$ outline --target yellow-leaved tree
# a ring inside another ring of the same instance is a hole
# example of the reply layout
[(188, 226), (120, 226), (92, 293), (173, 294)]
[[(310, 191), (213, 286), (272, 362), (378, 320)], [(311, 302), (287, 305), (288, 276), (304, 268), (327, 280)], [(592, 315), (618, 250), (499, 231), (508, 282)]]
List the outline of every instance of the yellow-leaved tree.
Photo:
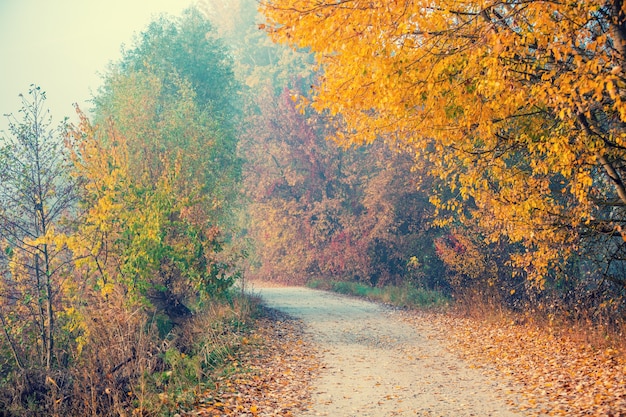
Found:
[(432, 175), (446, 181), (447, 190), (433, 194), (431, 201), (444, 213), (454, 212), (456, 219), (478, 228), (486, 242), (507, 241), (520, 248), (509, 257), (513, 266), (540, 287), (563, 271), (572, 256), (582, 254), (576, 270), (597, 281), (608, 278), (623, 289), (625, 280), (620, 260), (624, 251), (626, 191), (622, 177), (626, 172), (626, 83), (626, 10), (623, 1), (594, 0), (581, 2), (438, 0), (267, 0), (262, 5), (273, 39), (313, 51), (322, 73), (311, 103), (316, 109), (334, 115), (340, 128), (334, 139), (346, 146), (381, 140), (400, 143), (420, 161), (428, 161)]

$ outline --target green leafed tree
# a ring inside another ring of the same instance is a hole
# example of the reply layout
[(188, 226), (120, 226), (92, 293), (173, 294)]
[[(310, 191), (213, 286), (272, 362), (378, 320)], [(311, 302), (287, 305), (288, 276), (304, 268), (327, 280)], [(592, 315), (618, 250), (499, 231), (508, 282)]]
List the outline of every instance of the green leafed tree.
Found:
[[(218, 295), (231, 285), (237, 273), (232, 269), (237, 253), (228, 245), (232, 235), (240, 172), (240, 161), (236, 154), (237, 91), (230, 59), (209, 22), (198, 12), (192, 9), (179, 18), (162, 18), (152, 23), (137, 39), (137, 43), (106, 76), (104, 86), (96, 98), (95, 126), (85, 121), (74, 134), (79, 152), (74, 156), (78, 169), (90, 182), (84, 200), (86, 205), (96, 209), (89, 211), (85, 222), (86, 234), (97, 239), (88, 250), (92, 261), (91, 268), (98, 273), (97, 286), (106, 294), (116, 286), (122, 286), (130, 299), (148, 300), (152, 306), (175, 321), (188, 315), (190, 305), (198, 302), (198, 293), (204, 298)], [(115, 222), (115, 230), (110, 230), (109, 216)]]

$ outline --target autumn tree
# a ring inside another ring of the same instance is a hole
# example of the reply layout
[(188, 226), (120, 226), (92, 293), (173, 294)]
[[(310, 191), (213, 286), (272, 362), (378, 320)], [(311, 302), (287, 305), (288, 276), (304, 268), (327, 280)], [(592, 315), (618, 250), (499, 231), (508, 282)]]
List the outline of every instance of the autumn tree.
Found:
[(241, 254), (236, 247), (234, 219), (238, 202), (240, 161), (236, 154), (237, 139), (234, 133), (238, 120), (238, 90), (227, 53), (208, 22), (197, 11), (189, 10), (180, 18), (159, 18), (138, 36), (136, 45), (124, 52), (122, 60), (110, 66), (102, 88), (94, 100), (95, 108), (91, 119), (78, 108), (79, 123), (67, 129), (72, 178), (82, 182), (74, 214), (77, 219), (74, 229), (62, 241), (74, 254), (72, 278), (64, 282), (67, 304), (64, 313), (68, 368), (64, 370), (63, 381), (40, 394), (50, 399), (49, 408), (61, 416), (67, 409), (82, 415), (159, 414), (165, 406), (161, 400), (154, 400), (156, 386), (166, 391), (170, 380), (199, 383), (208, 371), (210, 358), (193, 350), (198, 346), (196, 320), (203, 320), (203, 307), (224, 298), (239, 275), (236, 264)]
[(42, 106), (45, 96), (38, 88), (31, 89), (32, 103), (24, 98), (23, 121), (11, 118), (10, 137), (2, 139), (0, 181), (0, 272), (0, 411), (57, 415), (158, 415), (166, 405), (154, 398), (156, 387), (166, 390), (170, 380), (198, 383), (205, 377), (211, 360), (204, 345), (195, 356), (197, 328), (193, 328), (205, 305), (224, 298), (239, 275), (236, 263), (242, 255), (236, 246), (236, 227), (241, 161), (237, 155), (238, 91), (229, 54), (216, 36), (210, 23), (198, 12), (190, 9), (180, 18), (159, 18), (141, 34), (133, 48), (125, 51), (121, 61), (108, 67), (91, 119), (78, 108), (79, 123), (53, 129)]
[[(583, 3), (436, 1), (343, 1), (273, 0), (263, 3), (273, 39), (303, 48), (310, 48), (323, 72), (312, 99), (314, 107), (338, 117), (337, 141), (346, 145), (384, 140), (399, 143), (413, 153), (417, 159), (432, 162), (432, 175), (446, 181), (449, 192), (430, 198), (439, 209), (455, 211), (460, 222), (477, 224), (485, 243), (504, 240), (518, 247), (509, 260), (530, 282), (539, 287), (566, 274), (582, 276), (589, 283), (613, 282), (620, 292), (625, 288), (622, 264), (625, 191), (623, 179), (624, 148), (624, 37), (626, 22), (621, 2), (592, 1)], [(573, 271), (572, 257), (581, 259)]]
[[(278, 279), (299, 282), (315, 279), (339, 279), (356, 280), (372, 285), (399, 284), (412, 280), (413, 284), (430, 288), (442, 286), (435, 272), (440, 266), (434, 252), (433, 239), (435, 235), (426, 221), (432, 213), (426, 194), (418, 191), (411, 171), (411, 158), (383, 144), (377, 144), (360, 149), (344, 150), (324, 138), (331, 132), (327, 119), (313, 112), (299, 110), (294, 99), (309, 87), (303, 79), (276, 97), (270, 87), (257, 97), (257, 112), (251, 112), (242, 144), (247, 160), (244, 172), (244, 185), (250, 198), (250, 232), (256, 243), (260, 266), (254, 273), (266, 279)], [(422, 273), (431, 268), (428, 278)]]
[[(341, 275), (346, 273), (345, 267), (354, 269), (365, 263), (354, 260), (346, 265), (345, 261), (355, 254), (348, 235), (344, 231), (350, 212), (341, 208), (342, 199), (338, 196), (346, 191), (340, 175), (341, 156), (326, 144), (319, 130), (323, 125), (312, 118), (308, 120), (298, 112), (287, 88), (279, 96), (275, 96), (271, 88), (267, 88), (257, 99), (258, 112), (252, 113), (248, 120), (248, 130), (243, 142), (247, 163), (245, 167), (244, 184), (250, 198), (250, 231), (256, 242), (262, 268), (259, 273), (262, 277), (302, 282), (312, 277)], [(336, 249), (335, 241), (343, 235), (342, 253), (325, 253)]]
[(62, 287), (68, 278), (72, 257), (63, 242), (63, 232), (67, 230), (68, 223), (76, 196), (77, 183), (69, 174), (70, 165), (64, 148), (65, 120), (57, 126), (52, 126), (52, 119), (45, 105), (46, 95), (40, 87), (32, 85), (27, 96), (22, 96), (22, 107), (17, 116), (9, 115), (9, 134), (2, 138), (0, 153), (0, 235), (2, 277), (0, 281), (0, 323), (5, 346), (9, 348), (17, 369), (45, 369), (49, 371), (54, 364), (55, 354), (55, 339), (60, 327), (57, 323), (59, 313), (63, 312)]
[(359, 217), (359, 221), (366, 232), (367, 240), (367, 257), (369, 265), (368, 281), (374, 285), (385, 285), (390, 284), (399, 286), (407, 284), (422, 288), (439, 290), (445, 292), (449, 291), (449, 283), (443, 273), (443, 267), (435, 251), (434, 241), (442, 234), (441, 230), (432, 224), (435, 210), (429, 202), (429, 194), (433, 186), (433, 180), (428, 176), (426, 167), (415, 167), (414, 162), (410, 155), (398, 148), (381, 142), (366, 146), (364, 155), (356, 162), (367, 167), (370, 174), (361, 182), (363, 211)]
[[(96, 99), (96, 127), (85, 121), (75, 135), (81, 152), (76, 155), (77, 167), (90, 182), (85, 201), (92, 208), (85, 223), (100, 235), (93, 249), (95, 268), (104, 284), (112, 274), (136, 295), (147, 296), (153, 305), (174, 320), (189, 313), (188, 305), (197, 293), (209, 298), (226, 290), (235, 276), (231, 269), (236, 253), (222, 251), (232, 230), (233, 209), (236, 205), (239, 168), (234, 131), (237, 116), (236, 85), (229, 60), (221, 43), (214, 37), (211, 24), (195, 10), (189, 10), (178, 20), (161, 19), (152, 23), (140, 37), (137, 46), (127, 52), (121, 62), (107, 75), (103, 89)], [(99, 266), (106, 261), (113, 264), (101, 272)], [(108, 230), (113, 224), (117, 230)]]

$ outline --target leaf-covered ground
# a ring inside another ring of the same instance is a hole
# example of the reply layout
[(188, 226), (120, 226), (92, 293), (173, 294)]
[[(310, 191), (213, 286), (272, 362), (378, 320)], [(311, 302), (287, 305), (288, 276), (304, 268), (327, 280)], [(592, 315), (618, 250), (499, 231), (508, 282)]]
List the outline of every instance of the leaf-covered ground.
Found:
[(309, 383), (317, 368), (316, 354), (302, 330), (302, 323), (274, 310), (267, 309), (263, 317), (257, 320), (255, 330), (242, 340), (242, 345), (237, 354), (230, 359), (232, 370), (216, 381), (216, 387), (197, 396), (197, 403), (194, 410), (183, 415), (187, 416), (252, 416), (256, 417), (277, 416), (295, 416), (307, 406), (310, 398)]
[(510, 377), (521, 384), (525, 401), (517, 406), (532, 415), (567, 416), (596, 416), (619, 417), (626, 416), (626, 364), (623, 353), (614, 348), (595, 346), (574, 334), (556, 334), (547, 328), (527, 323), (517, 323), (513, 320), (482, 321), (445, 314), (428, 314), (427, 318), (436, 326), (446, 330), (446, 339), (450, 348), (470, 363), (487, 369), (491, 368), (500, 375)]
[[(406, 321), (416, 323), (416, 330), (426, 324), (438, 333), (451, 351), (475, 367), (480, 368), (495, 378), (510, 379), (519, 386), (522, 392), (512, 392), (507, 401), (524, 415), (549, 416), (591, 416), (626, 417), (626, 364), (623, 353), (614, 348), (596, 346), (572, 334), (557, 334), (536, 325), (508, 320), (477, 320), (450, 314), (426, 312), (408, 312), (403, 315)], [(216, 389), (199, 394), (195, 410), (184, 415), (205, 416), (298, 416), (310, 406), (310, 380), (317, 373), (319, 356), (303, 332), (302, 323), (269, 309), (270, 314), (258, 320), (256, 330), (243, 340), (243, 345), (236, 357), (232, 358), (233, 372), (218, 380)]]

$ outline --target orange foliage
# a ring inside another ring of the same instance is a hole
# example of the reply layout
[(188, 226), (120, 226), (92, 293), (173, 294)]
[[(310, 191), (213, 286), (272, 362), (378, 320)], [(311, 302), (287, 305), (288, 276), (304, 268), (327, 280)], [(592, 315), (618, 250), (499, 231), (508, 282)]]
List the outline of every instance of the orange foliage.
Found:
[(460, 355), (477, 365), (496, 366), (499, 372), (512, 378), (523, 385), (524, 400), (518, 407), (538, 415), (567, 416), (608, 415), (621, 416), (626, 408), (625, 396), (626, 364), (623, 351), (616, 349), (604, 340), (599, 343), (580, 337), (572, 328), (562, 329), (560, 334), (555, 330), (534, 324), (511, 319), (507, 321), (503, 318), (492, 321), (456, 317), (434, 316), (428, 319), (441, 324), (448, 329), (449, 342)]
[(489, 285), (493, 285), (497, 279), (497, 265), (486, 256), (487, 250), (464, 235), (456, 231), (452, 231), (449, 235), (435, 240), (435, 249), (437, 254), (451, 273), (449, 278), (453, 288), (457, 290), (486, 283)]
[(347, 146), (381, 140), (398, 143), (415, 155), (417, 161), (430, 161), (432, 175), (447, 182), (449, 193), (432, 195), (431, 201), (441, 210), (455, 211), (461, 221), (479, 226), (488, 242), (505, 241), (523, 245), (509, 260), (540, 286), (553, 271), (562, 270), (571, 256), (580, 253), (595, 261), (609, 251), (608, 261), (596, 269), (595, 280), (603, 273), (619, 281), (619, 270), (611, 268), (619, 261), (624, 244), (620, 235), (626, 216), (622, 208), (626, 200), (623, 177), (626, 158), (626, 42), (626, 19), (622, 1), (542, 2), (384, 0), (347, 2), (300, 0), (266, 0), (261, 7), (268, 19), (267, 29), (275, 40), (311, 50), (322, 72), (311, 103), (315, 108), (338, 117), (337, 142)]

